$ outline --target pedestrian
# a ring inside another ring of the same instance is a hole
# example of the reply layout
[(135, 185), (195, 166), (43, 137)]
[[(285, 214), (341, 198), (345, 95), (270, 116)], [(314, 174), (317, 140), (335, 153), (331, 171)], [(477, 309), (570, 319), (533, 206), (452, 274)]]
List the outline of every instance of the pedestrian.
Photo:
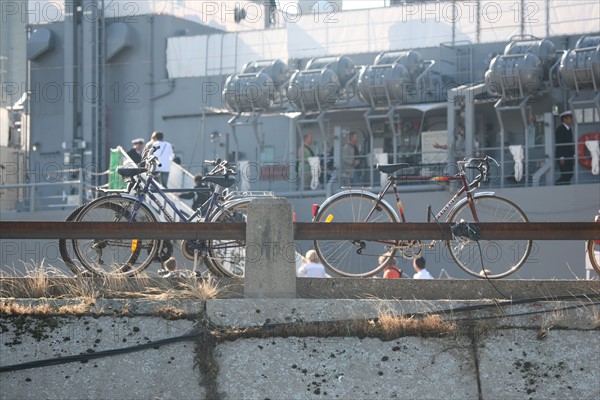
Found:
[(386, 258), (390, 258), (387, 261), (383, 270), (383, 279), (397, 279), (402, 277), (402, 270), (396, 266), (396, 260), (394, 256), (390, 257), (390, 254), (388, 253), (379, 257), (379, 265), (385, 262)]
[(167, 188), (168, 178), (170, 170), (170, 163), (174, 156), (172, 144), (164, 140), (164, 134), (160, 131), (154, 131), (151, 137), (150, 146), (156, 149), (154, 152), (158, 159), (160, 166), (157, 167), (156, 172), (160, 175), (159, 183), (161, 183), (164, 188)]
[[(195, 185), (193, 189), (199, 189), (193, 192), (185, 193), (179, 195), (180, 198), (185, 199), (193, 199), (192, 209), (196, 210), (202, 207), (211, 196), (211, 189), (210, 185), (203, 181), (203, 177), (201, 174), (197, 174), (194, 178)], [(205, 190), (199, 190), (203, 188)]]
[(323, 264), (321, 263), (315, 250), (309, 250), (306, 254), (305, 258), (307, 262), (303, 265), (302, 265), (298, 271), (298, 276), (302, 277), (317, 278), (328, 278), (330, 277), (325, 271)]
[(560, 178), (556, 181), (555, 185), (569, 185), (573, 174), (575, 146), (573, 140), (573, 135), (571, 127), (573, 120), (573, 115), (571, 111), (566, 111), (560, 114), (561, 123), (555, 131), (555, 156), (558, 161), (560, 173)]
[(415, 279), (433, 279), (433, 277), (426, 268), (426, 263), (424, 258), (423, 257), (419, 257), (413, 260), (413, 267), (416, 273), (413, 277)]
[(137, 138), (131, 141), (132, 145), (132, 148), (127, 151), (127, 154), (135, 164), (139, 164), (141, 162), (142, 158), (142, 154), (144, 147), (144, 139), (140, 138)]
[(342, 149), (342, 185), (357, 185), (361, 183), (362, 165), (362, 160), (358, 146), (359, 140), (359, 134), (356, 130), (349, 133), (348, 138)]
[(311, 183), (312, 179), (311, 168), (308, 159), (310, 157), (314, 157), (314, 152), (312, 148), (313, 141), (314, 139), (312, 133), (308, 133), (303, 136), (303, 145), (299, 147), (297, 157), (296, 170), (299, 182), (299, 187), (307, 190), (311, 188)]

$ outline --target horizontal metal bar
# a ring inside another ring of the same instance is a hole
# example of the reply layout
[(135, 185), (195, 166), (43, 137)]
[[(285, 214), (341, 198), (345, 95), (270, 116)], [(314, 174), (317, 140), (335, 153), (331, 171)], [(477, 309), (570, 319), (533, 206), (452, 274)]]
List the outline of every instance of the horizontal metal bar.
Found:
[[(227, 239), (244, 240), (246, 233), (246, 223), (193, 223), (171, 222), (141, 223), (83, 222), (0, 222), (0, 239), (60, 239), (128, 238), (151, 239)], [(450, 224), (444, 223), (309, 223), (294, 223), (294, 239), (299, 240), (342, 240), (355, 239), (378, 240), (409, 240), (432, 239), (443, 240), (452, 238)], [(532, 222), (528, 223), (478, 223), (482, 240), (579, 240), (600, 239), (600, 224), (593, 222)]]
[[(452, 238), (450, 223), (305, 223), (296, 223), (295, 239), (300, 240), (310, 239), (315, 240), (354, 239), (381, 240), (413, 240), (430, 239), (443, 240)], [(482, 240), (507, 240), (511, 239), (548, 240), (577, 240), (600, 239), (600, 224), (593, 222), (532, 222), (528, 223), (478, 223)]]
[(213, 239), (227, 239), (244, 240), (246, 235), (246, 223), (191, 223), (169, 222), (133, 222), (129, 223), (119, 222), (56, 222), (0, 222), (0, 239), (104, 239), (108, 238), (121, 239), (133, 238), (142, 239), (196, 239), (200, 240)]
[(67, 181), (45, 182), (32, 183), (12, 184), (4, 184), (0, 185), (0, 190), (13, 189), (23, 188), (38, 187), (52, 186), (65, 185), (71, 185), (80, 184), (83, 182), (80, 180), (70, 180), (72, 181)]

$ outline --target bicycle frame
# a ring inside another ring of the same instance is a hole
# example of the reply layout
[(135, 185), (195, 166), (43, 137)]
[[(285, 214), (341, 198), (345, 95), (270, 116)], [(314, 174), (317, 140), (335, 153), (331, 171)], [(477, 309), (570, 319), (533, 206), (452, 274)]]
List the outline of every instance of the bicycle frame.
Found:
[[(161, 203), (160, 199), (162, 198), (181, 220), (185, 222), (191, 222), (199, 216), (202, 209), (208, 203), (204, 219), (199, 218), (198, 222), (208, 222), (210, 216), (215, 209), (222, 210), (223, 208), (217, 200), (220, 194), (216, 190), (212, 193), (210, 198), (198, 209), (188, 218), (165, 193), (155, 181), (152, 175), (149, 175), (147, 179), (140, 176), (136, 177), (143, 185), (137, 196), (133, 196), (137, 199), (137, 203), (132, 214), (132, 219), (135, 219), (137, 212), (147, 196), (154, 202), (169, 221), (173, 223), (173, 217), (168, 211), (166, 206)], [(139, 183), (133, 185), (134, 189)]]
[[(390, 175), (386, 184), (381, 190), (377, 196), (376, 204), (380, 203), (387, 192), (392, 186), (399, 214), (402, 222), (407, 222), (397, 186), (396, 181), (432, 181), (439, 182), (460, 181), (462, 185), (453, 196), (438, 213), (434, 216), (434, 220), (438, 221), (462, 195), (466, 193), (467, 200), (475, 221), (479, 222), (473, 201), (474, 197), (473, 192), (479, 185), (480, 180), (475, 179), (474, 181), (469, 183), (464, 172), (462, 172), (454, 176), (441, 176), (432, 178), (410, 177), (404, 177), (400, 178)], [(366, 217), (367, 221), (375, 210), (375, 206)], [(430, 215), (428, 213), (427, 222), (430, 222)]]

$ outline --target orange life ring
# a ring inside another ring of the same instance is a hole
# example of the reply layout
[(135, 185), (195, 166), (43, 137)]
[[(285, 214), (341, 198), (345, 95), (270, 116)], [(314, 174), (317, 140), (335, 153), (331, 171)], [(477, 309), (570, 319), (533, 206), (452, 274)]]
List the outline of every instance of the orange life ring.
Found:
[(593, 132), (581, 136), (578, 141), (578, 155), (579, 163), (584, 167), (588, 169), (592, 169), (592, 159), (586, 146), (585, 142), (589, 140), (600, 140), (600, 132)]

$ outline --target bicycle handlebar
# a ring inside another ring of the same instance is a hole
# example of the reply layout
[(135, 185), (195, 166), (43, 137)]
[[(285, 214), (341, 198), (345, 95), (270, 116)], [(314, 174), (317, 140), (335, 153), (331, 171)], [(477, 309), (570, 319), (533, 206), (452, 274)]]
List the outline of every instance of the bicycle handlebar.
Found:
[(474, 157), (466, 158), (462, 161), (457, 162), (458, 167), (461, 174), (464, 174), (465, 169), (476, 169), (481, 173), (474, 178), (474, 182), (478, 183), (482, 181), (487, 181), (489, 173), (490, 160), (498, 166), (500, 165), (495, 159), (489, 156), (485, 156), (482, 158)]
[(223, 160), (219, 158), (213, 160), (204, 160), (205, 164), (213, 165), (213, 169), (206, 175), (225, 175), (226, 177), (230, 175), (235, 175), (236, 173), (235, 169), (229, 166), (229, 162), (227, 160)]
[(149, 173), (154, 173), (157, 167), (161, 167), (163, 165), (159, 161), (158, 157), (154, 153), (161, 147), (158, 145), (154, 145), (147, 149), (143, 155), (142, 160), (139, 164), (146, 164)]

